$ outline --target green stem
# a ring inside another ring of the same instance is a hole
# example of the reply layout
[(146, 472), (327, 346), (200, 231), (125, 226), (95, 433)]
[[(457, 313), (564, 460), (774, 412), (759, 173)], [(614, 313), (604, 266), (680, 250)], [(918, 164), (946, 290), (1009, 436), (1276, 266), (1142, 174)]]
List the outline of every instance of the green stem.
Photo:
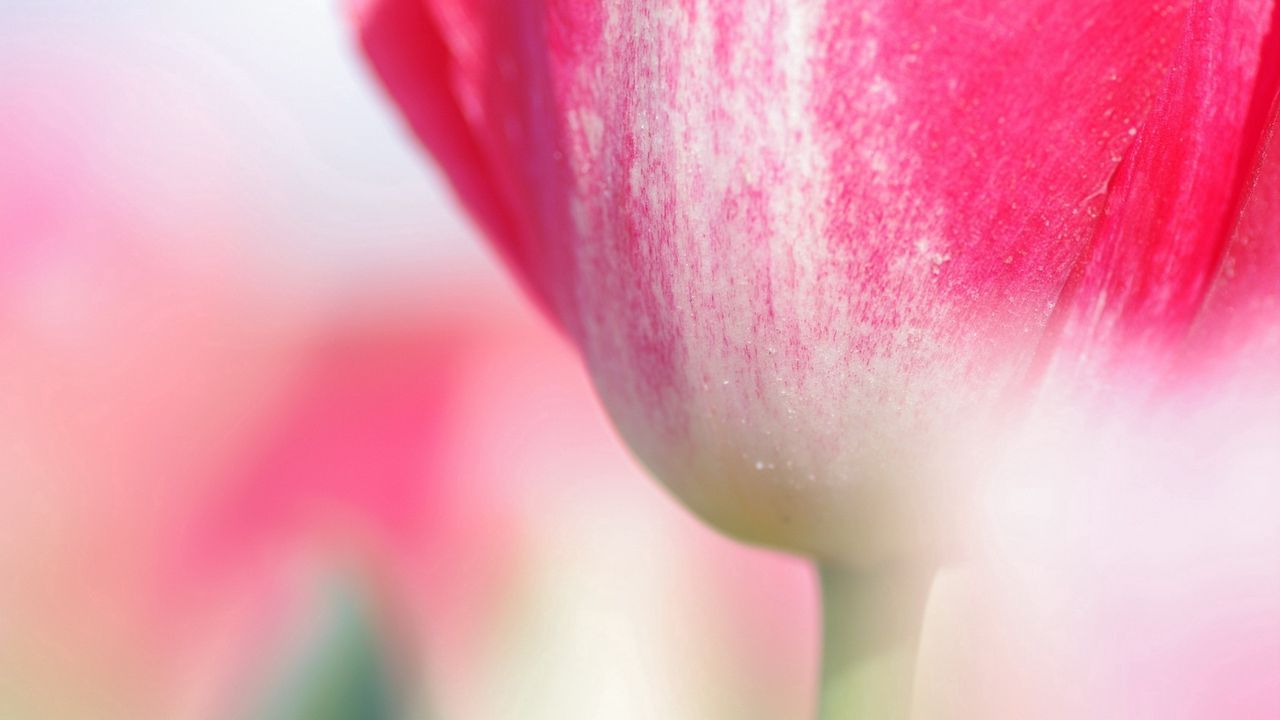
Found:
[(819, 720), (905, 720), (909, 718), (915, 658), (932, 572), (902, 573), (862, 573), (828, 566), (819, 568), (822, 591), (823, 619), (823, 664)]

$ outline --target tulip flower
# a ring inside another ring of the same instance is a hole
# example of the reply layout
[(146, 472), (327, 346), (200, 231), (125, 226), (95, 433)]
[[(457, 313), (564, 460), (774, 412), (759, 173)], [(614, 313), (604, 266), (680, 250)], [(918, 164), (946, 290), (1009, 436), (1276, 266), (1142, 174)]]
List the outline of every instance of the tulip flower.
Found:
[(827, 605), (825, 711), (830, 717), (900, 715), (919, 613), (933, 568), (955, 550), (967, 507), (1006, 440), (1028, 414), (1094, 413), (1207, 394), (1277, 318), (1274, 274), (1280, 234), (1276, 195), (1277, 10), (1271, 0), (848, 2), (787, 2), (372, 0), (355, 5), (362, 46), (408, 123), (451, 180), (459, 198), (537, 302), (577, 345), (606, 409), (639, 459), (691, 509), (731, 535), (808, 554), (821, 564)]

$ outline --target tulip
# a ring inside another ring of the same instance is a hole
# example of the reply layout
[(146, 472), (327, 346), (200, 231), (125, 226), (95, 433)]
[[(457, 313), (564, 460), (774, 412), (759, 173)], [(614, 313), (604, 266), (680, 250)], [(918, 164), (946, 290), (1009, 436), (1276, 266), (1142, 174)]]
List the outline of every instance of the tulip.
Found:
[(538, 303), (574, 342), (616, 427), (642, 462), (693, 511), (733, 536), (813, 556), (821, 566), (827, 617), (823, 711), (829, 717), (899, 717), (906, 712), (912, 649), (934, 568), (958, 551), (975, 497), (1029, 418), (1141, 416), (1148, 405), (1210, 396), (1252, 356), (1277, 317), (1276, 101), (1280, 60), (1277, 11), (1271, 0), (866, 2), (613, 0), (608, 2), (445, 0), (372, 0), (355, 4), (354, 14), (368, 58), (411, 127), (451, 180), (459, 199)]

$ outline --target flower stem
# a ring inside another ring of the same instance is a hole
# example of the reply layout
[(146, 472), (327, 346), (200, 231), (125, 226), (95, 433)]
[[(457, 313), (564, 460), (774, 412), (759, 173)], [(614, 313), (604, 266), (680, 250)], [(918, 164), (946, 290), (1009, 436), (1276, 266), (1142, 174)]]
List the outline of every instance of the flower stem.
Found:
[(932, 576), (932, 572), (896, 573), (856, 572), (824, 565), (820, 570), (823, 612), (823, 666), (819, 713), (820, 720), (908, 720), (910, 711), (916, 650)]

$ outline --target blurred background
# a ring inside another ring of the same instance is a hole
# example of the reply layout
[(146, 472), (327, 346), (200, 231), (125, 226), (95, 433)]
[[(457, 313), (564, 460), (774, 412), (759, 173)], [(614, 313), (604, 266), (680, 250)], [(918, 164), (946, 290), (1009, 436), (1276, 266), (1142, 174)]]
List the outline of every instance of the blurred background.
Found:
[(808, 715), (816, 664), (816, 610), (810, 574), (799, 561), (732, 544), (697, 523), (639, 470), (612, 433), (572, 352), (514, 289), (368, 77), (339, 7), (321, 0), (2, 0), (0, 18), (0, 718), (788, 718)]

